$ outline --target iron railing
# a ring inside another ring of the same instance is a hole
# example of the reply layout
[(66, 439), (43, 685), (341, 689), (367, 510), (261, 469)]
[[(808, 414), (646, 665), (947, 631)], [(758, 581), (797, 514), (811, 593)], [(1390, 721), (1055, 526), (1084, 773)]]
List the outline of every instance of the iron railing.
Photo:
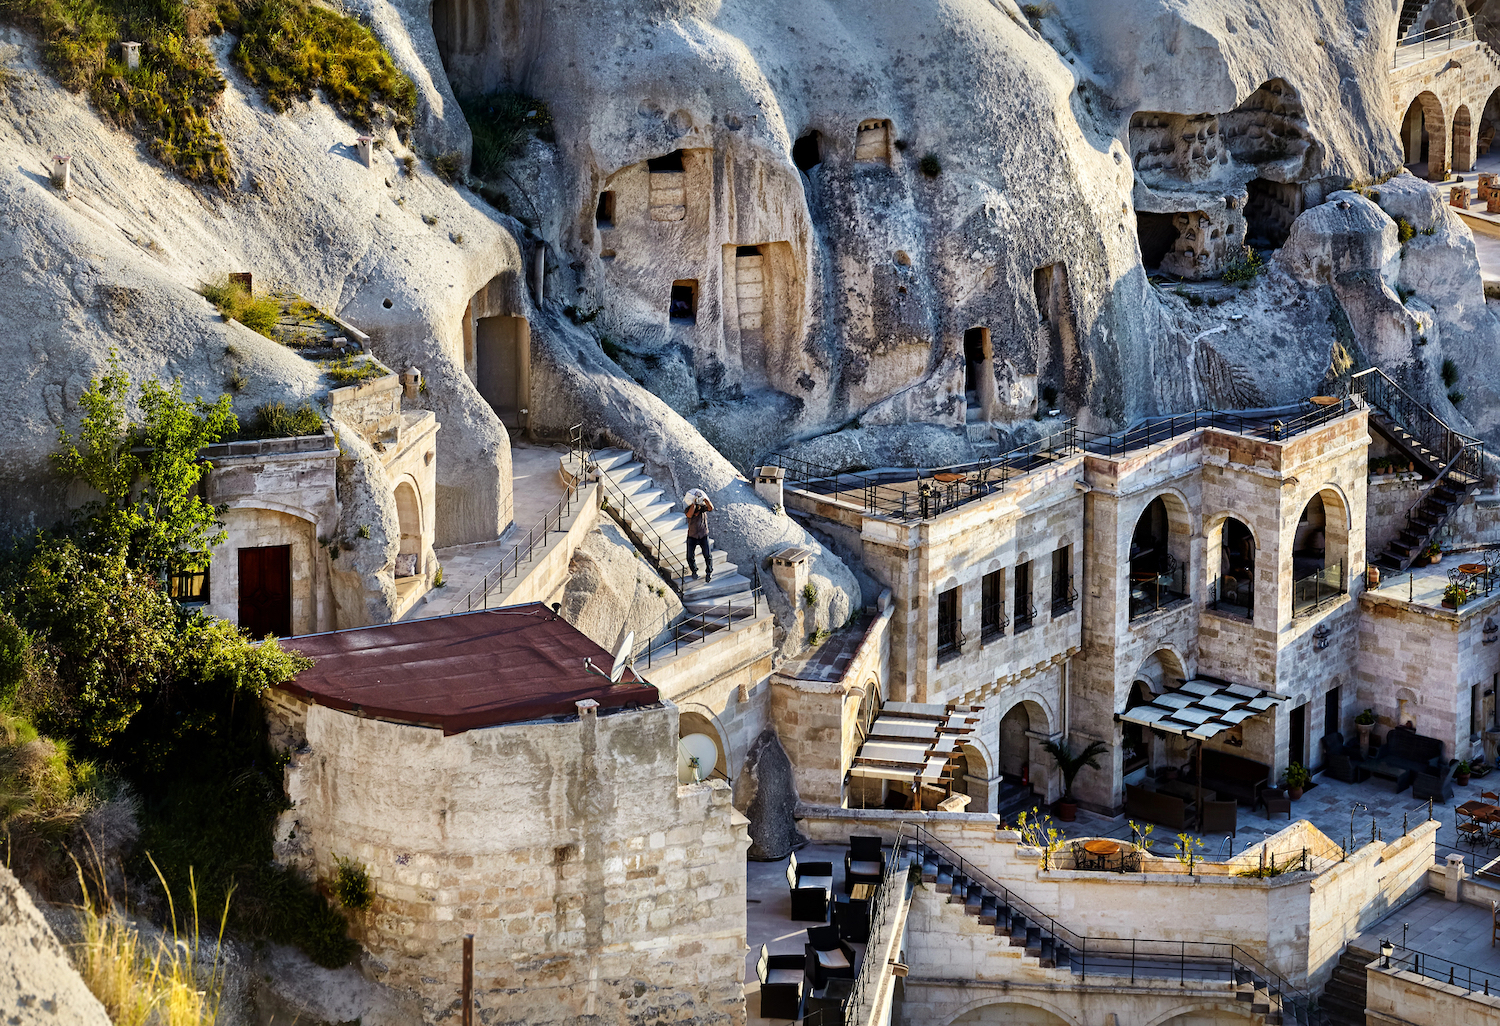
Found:
[(1348, 587), (1344, 561), (1340, 560), (1293, 582), (1293, 616), (1305, 615), (1337, 600), (1347, 593)]
[(1475, 27), (1470, 19), (1433, 27), (1398, 40), (1393, 56), (1393, 68), (1404, 62), (1408, 63), (1445, 52), (1473, 41), (1477, 38)]
[(637, 665), (643, 660), (646, 668), (650, 668), (655, 658), (665, 658), (678, 655), (684, 648), (695, 644), (723, 631), (733, 631), (737, 622), (759, 617), (759, 601), (763, 594), (758, 568), (752, 567), (750, 601), (740, 600), (737, 607), (732, 595), (722, 604), (695, 614), (690, 614), (668, 625), (668, 617), (664, 615), (651, 635), (635, 647), (634, 658)]
[(1286, 1022), (1318, 1026), (1322, 1021), (1311, 996), (1262, 963), (1255, 955), (1231, 943), (1088, 937), (1063, 926), (936, 839), (923, 826), (913, 824), (914, 846), (920, 861), (930, 854), (962, 875), (966, 886), (977, 883), (995, 902), (997, 932), (1004, 925), (1025, 932), (1027, 948), (1038, 947), (1043, 961), (1051, 961), (1059, 968), (1068, 967), (1085, 981), (1090, 973), (1115, 979), (1128, 976), (1132, 984), (1137, 977), (1205, 981), (1226, 981), (1236, 989), (1249, 986), (1255, 991), (1263, 991)]
[(1253, 619), (1254, 605), (1254, 578), (1252, 570), (1244, 581), (1234, 577), (1231, 583), (1227, 583), (1224, 577), (1216, 578), (1210, 585), (1209, 608)]
[[(1381, 369), (1372, 368), (1351, 375), (1347, 383), (1347, 397), (1357, 396), (1405, 429), (1435, 455), (1440, 468), (1478, 474), (1482, 471), (1483, 444), (1480, 439), (1456, 431)], [(1454, 458), (1465, 456), (1464, 465), (1451, 465)], [(1466, 451), (1476, 446), (1478, 451), (1471, 453)]]
[(1188, 599), (1187, 566), (1174, 558), (1167, 555), (1163, 570), (1131, 572), (1129, 586), (1129, 616), (1132, 621)]
[(659, 573), (679, 595), (683, 594), (687, 581), (691, 576), (686, 565), (685, 556), (676, 556), (667, 541), (651, 524), (643, 512), (636, 506), (607, 472), (601, 472), (598, 477), (604, 509), (644, 550)]
[(1008, 482), (1061, 460), (1087, 453), (1115, 458), (1208, 427), (1241, 435), (1278, 441), (1287, 440), (1360, 408), (1363, 400), (1349, 395), (1327, 398), (1320, 404), (1305, 402), (1297, 406), (1266, 411), (1201, 411), (1165, 417), (1149, 418), (1121, 432), (1102, 434), (1083, 429), (1073, 420), (1066, 421), (1057, 431), (996, 457), (939, 468), (840, 471), (782, 453), (769, 453), (764, 463), (785, 469), (787, 484), (807, 492), (838, 498), (861, 508), (868, 514), (905, 522), (930, 519), (1004, 488)]
[(565, 494), (504, 556), (485, 573), (480, 583), (475, 585), (461, 600), (467, 611), (489, 608), (491, 589), (503, 594), (502, 587), (506, 578), (519, 578), (522, 565), (530, 561), (539, 548), (545, 548), (551, 532), (567, 532), (566, 521), (572, 516), (573, 504), (577, 499), (583, 480), (582, 476), (565, 486)]
[(1016, 603), (1014, 625), (1014, 633), (1018, 634), (1033, 627), (1035, 622), (1036, 610), (1033, 600), (1029, 597), (1023, 599), (1017, 598)]
[(1488, 997), (1491, 992), (1491, 980), (1500, 985), (1500, 974), (1492, 970), (1481, 970), (1417, 950), (1397, 946), (1398, 952), (1387, 958), (1382, 955), (1381, 968), (1405, 971), (1451, 986), (1460, 987), (1471, 993), (1482, 991)]
[(1076, 590), (1073, 586), (1073, 578), (1071, 574), (1052, 576), (1051, 617), (1056, 618), (1069, 612), (1073, 609), (1078, 597)]
[(1003, 598), (993, 598), (984, 601), (981, 609), (982, 639), (987, 640), (1003, 635), (1009, 623), (1005, 610)]

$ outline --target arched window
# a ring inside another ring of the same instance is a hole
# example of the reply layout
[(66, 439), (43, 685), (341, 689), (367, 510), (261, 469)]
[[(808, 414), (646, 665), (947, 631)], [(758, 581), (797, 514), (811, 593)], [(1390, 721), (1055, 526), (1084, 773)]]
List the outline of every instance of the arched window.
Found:
[(400, 533), (399, 551), (395, 568), (395, 577), (402, 578), (420, 575), (422, 571), (421, 559), (422, 545), (421, 511), (420, 504), (415, 488), (406, 480), (397, 485), (395, 494)]
[(1323, 489), (1306, 503), (1296, 526), (1292, 544), (1293, 598), (1293, 615), (1299, 617), (1347, 593), (1349, 514), (1342, 497), (1333, 489)]
[[(1217, 610), (1249, 618), (1253, 616), (1255, 601), (1255, 540), (1248, 526), (1233, 517), (1226, 517), (1217, 532), (1213, 533), (1210, 539), (1209, 565), (1218, 572), (1211, 589), (1210, 606)], [(1212, 547), (1216, 541), (1218, 549), (1216, 563)]]
[(1189, 530), (1186, 507), (1174, 495), (1161, 495), (1152, 500), (1139, 517), (1132, 535), (1129, 553), (1130, 575), (1130, 618), (1135, 619), (1188, 597), (1187, 550)]

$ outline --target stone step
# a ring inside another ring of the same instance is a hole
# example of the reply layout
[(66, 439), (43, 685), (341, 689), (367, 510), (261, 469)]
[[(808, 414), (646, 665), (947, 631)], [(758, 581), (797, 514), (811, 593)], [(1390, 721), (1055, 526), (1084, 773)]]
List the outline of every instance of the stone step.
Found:
[(750, 581), (738, 572), (721, 576), (716, 573), (712, 583), (707, 582), (706, 578), (691, 579), (685, 583), (682, 594), (683, 600), (721, 599), (741, 591), (750, 591), (753, 587)]
[(631, 451), (622, 449), (609, 449), (595, 452), (591, 455), (591, 460), (594, 465), (605, 471), (611, 470), (621, 465), (634, 461), (634, 455)]
[(644, 464), (637, 461), (619, 463), (603, 472), (614, 484), (621, 485), (627, 481), (638, 477), (650, 480), (644, 473)]

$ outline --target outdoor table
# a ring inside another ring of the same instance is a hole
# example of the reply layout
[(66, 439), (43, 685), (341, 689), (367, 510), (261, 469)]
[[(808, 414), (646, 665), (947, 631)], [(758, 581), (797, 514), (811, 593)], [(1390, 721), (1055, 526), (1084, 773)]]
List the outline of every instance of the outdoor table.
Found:
[(1462, 573), (1474, 575), (1485, 574), (1489, 572), (1490, 568), (1487, 564), (1479, 563), (1468, 563), (1457, 566), (1458, 571)]
[(1492, 818), (1500, 811), (1499, 807), (1477, 800), (1469, 800), (1456, 807), (1455, 813), (1477, 819), (1485, 819)]
[(1083, 843), (1083, 848), (1093, 855), (1105, 857), (1119, 853), (1121, 847), (1120, 842), (1104, 839), (1094, 839)]
[(959, 482), (965, 480), (966, 475), (957, 473), (946, 472), (933, 475), (935, 480), (942, 483), (949, 484)]
[(858, 883), (853, 886), (850, 896), (852, 900), (867, 900), (873, 898), (876, 890), (877, 885), (870, 883)]
[[(1179, 798), (1189, 803), (1197, 802), (1199, 793), (1199, 786), (1189, 781), (1176, 780), (1172, 781), (1158, 781), (1156, 788), (1158, 792)], [(1217, 801), (1217, 794), (1213, 789), (1203, 788), (1201, 794), (1204, 801)]]

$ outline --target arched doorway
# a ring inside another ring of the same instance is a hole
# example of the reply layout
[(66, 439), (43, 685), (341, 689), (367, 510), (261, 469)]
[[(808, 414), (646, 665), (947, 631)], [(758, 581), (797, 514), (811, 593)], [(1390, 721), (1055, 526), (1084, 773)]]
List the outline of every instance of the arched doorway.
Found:
[(1009, 781), (1020, 781), (1024, 770), (1029, 779), (1029, 764), (1030, 745), (1026, 732), (1032, 728), (1026, 702), (1017, 702), (1001, 719), (999, 731), (999, 769)]
[(980, 419), (988, 419), (992, 416), (997, 397), (997, 392), (990, 331), (987, 327), (977, 326), (967, 330), (963, 338), (966, 400), (970, 408), (976, 408), (980, 413)]
[(1225, 517), (1217, 530), (1209, 533), (1210, 550), (1208, 556), (1210, 567), (1216, 567), (1217, 577), (1212, 589), (1211, 604), (1218, 611), (1252, 619), (1255, 605), (1255, 540), (1249, 526), (1234, 517)]
[(1302, 615), (1347, 591), (1349, 517), (1342, 496), (1330, 487), (1311, 497), (1304, 507), (1294, 532), (1292, 543), (1293, 577), (1293, 616)]
[(1401, 134), (1407, 166), (1418, 176), (1440, 182), (1447, 170), (1447, 124), (1441, 103), (1432, 91), (1424, 91), (1416, 97), (1408, 107), (1402, 121)]
[(1468, 107), (1464, 105), (1459, 107), (1454, 116), (1452, 131), (1452, 169), (1459, 172), (1472, 170), (1474, 161), (1471, 115)]
[(416, 576), (422, 574), (422, 535), (421, 504), (415, 488), (409, 481), (401, 481), (395, 491), (395, 495), (400, 534), (399, 547), (394, 576), (399, 579)]
[(1015, 1002), (1003, 1002), (972, 1009), (953, 1020), (952, 1026), (988, 1026), (992, 1024), (1004, 1024), (1008, 1026), (1070, 1026), (1067, 1020), (1048, 1010), (1037, 1006)]
[(1175, 495), (1163, 494), (1151, 500), (1138, 518), (1131, 537), (1129, 553), (1130, 575), (1130, 618), (1135, 619), (1186, 598), (1188, 594), (1187, 563), (1190, 528), (1186, 507)]

